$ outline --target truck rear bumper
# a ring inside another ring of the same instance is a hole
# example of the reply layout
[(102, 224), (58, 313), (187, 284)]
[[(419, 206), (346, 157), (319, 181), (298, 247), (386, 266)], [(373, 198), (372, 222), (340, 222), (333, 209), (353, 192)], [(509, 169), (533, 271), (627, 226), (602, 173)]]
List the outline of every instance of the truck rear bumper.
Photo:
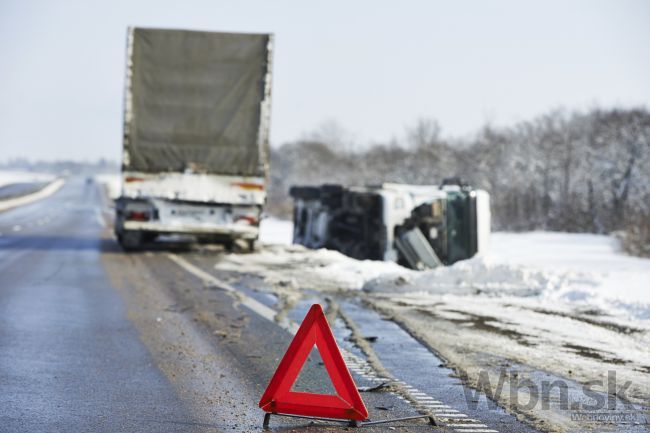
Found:
[(180, 234), (203, 235), (215, 235), (227, 237), (235, 239), (248, 239), (253, 240), (257, 239), (259, 232), (259, 227), (243, 224), (213, 225), (189, 225), (191, 224), (173, 225), (165, 224), (154, 221), (124, 221), (123, 226), (124, 230), (151, 232), (163, 234)]

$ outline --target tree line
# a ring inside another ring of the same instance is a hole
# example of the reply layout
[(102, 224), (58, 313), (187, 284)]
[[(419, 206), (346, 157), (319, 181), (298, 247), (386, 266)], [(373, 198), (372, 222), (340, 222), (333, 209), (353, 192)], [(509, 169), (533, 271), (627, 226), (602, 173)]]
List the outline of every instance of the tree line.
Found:
[(448, 177), (460, 177), (475, 187), (487, 190), (491, 196), (493, 229), (514, 231), (537, 230), (602, 233), (620, 232), (625, 234), (625, 245), (635, 254), (648, 255), (650, 251), (650, 114), (646, 108), (627, 109), (595, 109), (585, 112), (554, 111), (509, 127), (485, 126), (471, 138), (455, 139), (444, 137), (437, 122), (432, 119), (420, 119), (407, 129), (404, 136), (360, 149), (350, 144), (345, 135), (337, 128), (271, 149), (271, 170), (269, 194), (270, 212), (284, 216), (290, 215), (291, 204), (288, 190), (293, 185), (315, 185), (323, 183), (340, 183), (348, 185), (377, 184), (383, 182), (396, 182), (417, 184), (436, 184)]

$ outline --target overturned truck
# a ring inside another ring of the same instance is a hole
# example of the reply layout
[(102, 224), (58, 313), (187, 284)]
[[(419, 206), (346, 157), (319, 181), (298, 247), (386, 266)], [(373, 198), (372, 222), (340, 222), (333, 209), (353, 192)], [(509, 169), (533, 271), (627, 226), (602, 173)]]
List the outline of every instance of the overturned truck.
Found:
[(294, 227), (293, 242), (311, 248), (326, 248), (335, 250), (354, 258), (393, 261), (414, 269), (423, 269), (452, 264), (485, 251), (489, 239), (490, 225), (489, 195), (484, 191), (473, 188), (457, 179), (445, 180), (441, 186), (392, 184), (386, 183), (377, 186), (351, 187), (332, 185), (292, 187), (290, 193), (294, 200)]

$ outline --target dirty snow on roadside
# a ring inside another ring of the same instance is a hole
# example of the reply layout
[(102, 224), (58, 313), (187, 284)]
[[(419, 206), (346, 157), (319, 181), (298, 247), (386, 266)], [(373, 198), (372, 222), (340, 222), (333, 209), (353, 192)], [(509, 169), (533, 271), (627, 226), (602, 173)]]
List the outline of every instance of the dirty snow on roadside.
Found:
[(273, 245), (269, 244), (262, 246), (256, 253), (239, 255), (235, 254), (226, 256), (217, 263), (216, 268), (221, 270), (260, 275), (271, 285), (290, 286), (296, 289), (308, 289), (324, 291), (348, 291), (353, 290), (360, 291), (367, 282), (382, 277), (396, 277), (402, 274), (414, 272), (406, 269), (394, 263), (390, 263), (367, 260), (360, 261), (349, 258), (338, 252), (324, 249), (318, 250), (310, 250), (300, 245)]
[[(260, 275), (281, 298), (296, 300), (305, 289), (327, 291), (355, 291), (375, 308), (392, 317), (442, 355), (450, 365), (466, 372), (470, 384), (476, 385), (481, 371), (487, 372), (491, 379), (490, 386), (496, 386), (500, 370), (514, 365), (548, 373), (576, 384), (601, 381), (592, 388), (606, 392), (604, 380), (609, 371), (615, 371), (619, 385), (629, 380), (631, 384), (625, 396), (637, 403), (647, 402), (650, 397), (650, 291), (646, 288), (650, 277), (650, 260), (627, 256), (620, 251), (616, 239), (610, 236), (539, 232), (525, 233), (493, 233), (489, 254), (430, 271), (418, 272), (403, 268), (393, 263), (355, 260), (333, 251), (321, 250), (312, 251), (299, 246), (265, 245), (255, 254), (226, 256), (215, 266), (219, 269)], [(565, 431), (586, 426), (571, 420), (569, 411), (541, 410), (536, 407), (523, 412), (543, 430)], [(275, 221), (263, 231), (262, 239), (288, 239), (289, 224)], [(506, 381), (500, 401), (507, 408), (510, 382)]]
[(361, 289), (367, 292), (411, 294), (413, 298), (435, 295), (482, 295), (490, 297), (514, 296), (519, 298), (534, 299), (541, 303), (582, 312), (605, 315), (613, 320), (639, 322), (650, 327), (650, 291), (647, 283), (650, 279), (650, 260), (630, 256), (621, 252), (617, 241), (613, 236), (543, 232), (515, 233), (492, 233), (489, 253), (485, 256), (459, 262), (451, 266), (420, 272), (409, 270), (393, 263), (352, 259), (334, 251), (324, 250), (309, 250), (297, 245), (291, 245), (292, 223), (271, 218), (261, 221), (260, 240), (265, 246), (255, 254), (243, 256), (230, 256), (220, 263), (221, 269), (234, 268), (257, 272), (270, 271), (265, 274), (277, 278), (298, 271), (309, 279), (327, 277), (342, 290)]
[(262, 220), (260, 227), (260, 240), (262, 247), (252, 254), (226, 256), (216, 266), (222, 270), (251, 273), (263, 275), (266, 282), (284, 287), (289, 286), (299, 289), (311, 289), (325, 291), (338, 291), (361, 290), (366, 282), (382, 276), (395, 276), (405, 273), (413, 272), (396, 264), (369, 260), (355, 260), (335, 251), (323, 249), (314, 251), (299, 245), (291, 245), (293, 226), (291, 222), (270, 218)]

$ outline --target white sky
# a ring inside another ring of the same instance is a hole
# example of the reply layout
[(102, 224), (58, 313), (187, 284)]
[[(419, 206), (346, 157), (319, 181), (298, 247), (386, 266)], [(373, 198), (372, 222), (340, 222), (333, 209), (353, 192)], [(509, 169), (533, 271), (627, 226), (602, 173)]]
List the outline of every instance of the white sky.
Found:
[(17, 156), (46, 159), (107, 157), (118, 159), (121, 151), (122, 107), (126, 27), (130, 25), (220, 31), (271, 32), (275, 34), (274, 80), (271, 136), (274, 146), (301, 137), (328, 121), (336, 121), (362, 144), (402, 135), (405, 127), (420, 117), (438, 118), (445, 135), (469, 135), (487, 121), (501, 125), (531, 117), (560, 106), (583, 109), (595, 106), (647, 106), (650, 101), (650, 2), (641, 0), (439, 1), (254, 1), (120, 1), (93, 2), (0, 0), (0, 160)]

